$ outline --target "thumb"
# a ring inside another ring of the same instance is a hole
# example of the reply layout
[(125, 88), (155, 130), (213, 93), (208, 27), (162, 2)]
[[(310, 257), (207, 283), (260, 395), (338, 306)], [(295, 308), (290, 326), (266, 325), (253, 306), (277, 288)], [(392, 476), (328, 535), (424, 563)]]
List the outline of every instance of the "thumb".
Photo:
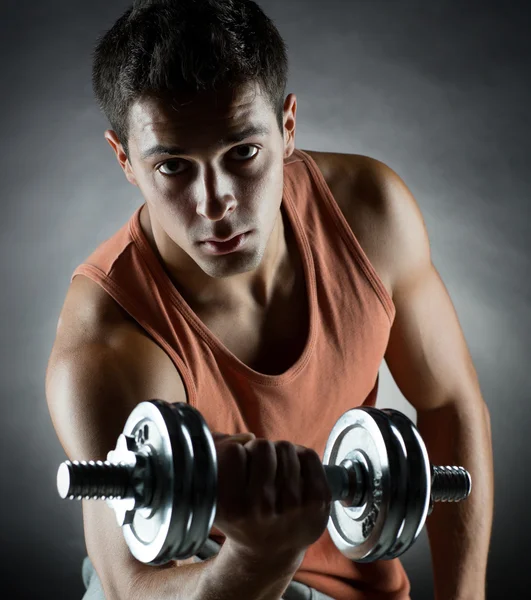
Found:
[(229, 440), (233, 442), (238, 443), (244, 444), (257, 438), (254, 433), (248, 432), (244, 432), (236, 434), (227, 434), (216, 432), (212, 433), (215, 443), (223, 442)]
[(230, 440), (234, 442), (244, 444), (255, 439), (256, 439), (256, 437), (254, 433), (248, 432), (244, 432), (230, 436)]

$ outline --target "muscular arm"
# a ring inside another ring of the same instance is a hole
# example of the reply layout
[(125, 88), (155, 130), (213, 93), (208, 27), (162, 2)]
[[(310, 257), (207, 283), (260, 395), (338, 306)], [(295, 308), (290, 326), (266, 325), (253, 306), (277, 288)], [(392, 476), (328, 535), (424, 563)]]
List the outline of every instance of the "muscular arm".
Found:
[[(86, 294), (99, 293), (87, 279), (75, 278), (69, 291), (61, 316), (56, 339), (49, 363), (46, 381), (46, 395), (53, 423), (60, 441), (70, 460), (106, 460), (107, 453), (114, 448), (129, 414), (140, 401), (159, 398), (171, 402), (186, 402), (186, 394), (180, 377), (168, 357), (134, 325), (125, 321), (113, 308), (89, 301)], [(251, 557), (238, 554), (227, 541), (217, 556), (205, 562), (196, 564), (170, 563), (161, 567), (153, 567), (137, 561), (129, 551), (112, 510), (105, 502), (83, 500), (83, 514), (85, 537), (88, 553), (103, 586), (106, 598), (113, 600), (183, 599), (220, 600), (246, 597), (250, 600), (279, 600), (299, 565), (289, 559), (254, 562)]]
[(442, 465), (453, 464), (463, 466), (470, 472), (473, 484), (471, 495), (467, 500), (456, 504), (448, 503), (437, 504), (427, 522), (434, 575), (434, 587), (437, 600), (460, 599), (480, 600), (485, 597), (485, 581), (493, 511), (493, 469), (489, 413), (482, 399), (479, 385), (448, 295), (435, 269), (431, 268), (408, 291), (397, 289), (394, 295), (397, 314), (386, 356), (388, 366), (403, 394), (417, 410), (417, 427), (426, 444), (431, 463)]
[(363, 218), (371, 220), (369, 230), (378, 233), (371, 242), (378, 245), (379, 261), (388, 276), (396, 313), (385, 358), (393, 377), (402, 393), (417, 411), (417, 426), (426, 444), (431, 463), (443, 465), (452, 464), (464, 466), (471, 474), (473, 485), (471, 496), (465, 501), (457, 504), (437, 504), (427, 522), (427, 530), (431, 549), (436, 600), (484, 599), (487, 562), (493, 515), (493, 464), (489, 412), (482, 397), (476, 373), (455, 311), (447, 291), (431, 260), (428, 237), (420, 211), (411, 193), (396, 173), (378, 161), (374, 161), (364, 177), (363, 191), (371, 198), (364, 206)]
[(251, 600), (280, 600), (299, 565), (290, 561), (284, 562), (273, 557), (271, 564), (253, 560), (249, 557), (244, 557), (232, 548), (230, 541), (226, 541), (217, 556), (197, 564), (188, 564), (163, 571), (147, 567), (137, 574), (131, 585), (128, 600), (143, 600), (151, 598), (159, 600), (234, 600), (234, 598), (245, 598)]

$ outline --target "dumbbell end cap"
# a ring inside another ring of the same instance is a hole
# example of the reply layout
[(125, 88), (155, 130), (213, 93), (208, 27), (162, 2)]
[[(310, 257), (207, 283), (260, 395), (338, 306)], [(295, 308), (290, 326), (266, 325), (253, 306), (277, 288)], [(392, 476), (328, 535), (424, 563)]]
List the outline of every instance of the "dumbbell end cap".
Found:
[(69, 461), (62, 463), (59, 467), (57, 474), (57, 489), (59, 494), (62, 499), (66, 499), (70, 496), (71, 480), (71, 472), (69, 466)]

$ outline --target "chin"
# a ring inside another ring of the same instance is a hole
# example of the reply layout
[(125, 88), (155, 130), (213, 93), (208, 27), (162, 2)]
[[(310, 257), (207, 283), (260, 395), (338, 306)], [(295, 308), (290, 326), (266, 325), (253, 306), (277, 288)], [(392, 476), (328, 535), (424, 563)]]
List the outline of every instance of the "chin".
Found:
[(237, 253), (212, 257), (212, 259), (207, 261), (202, 261), (200, 265), (203, 271), (212, 278), (225, 278), (253, 271), (258, 268), (262, 260), (262, 256), (255, 252), (250, 253)]

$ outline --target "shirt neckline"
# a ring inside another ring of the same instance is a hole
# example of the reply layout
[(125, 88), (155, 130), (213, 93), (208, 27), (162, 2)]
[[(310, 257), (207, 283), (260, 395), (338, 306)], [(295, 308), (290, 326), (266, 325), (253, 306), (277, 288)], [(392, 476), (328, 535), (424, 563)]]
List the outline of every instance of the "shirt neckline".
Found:
[(135, 212), (129, 223), (129, 233), (145, 260), (158, 285), (166, 291), (171, 300), (198, 334), (213, 351), (217, 357), (221, 358), (229, 367), (245, 376), (249, 380), (266, 385), (277, 386), (286, 384), (295, 378), (304, 368), (308, 362), (315, 344), (316, 328), (316, 293), (315, 270), (309, 243), (284, 178), (282, 206), (285, 206), (286, 213), (293, 230), (302, 260), (305, 280), (306, 301), (309, 309), (309, 329), (304, 349), (295, 363), (281, 374), (273, 375), (266, 374), (256, 371), (244, 363), (231, 352), (221, 341), (218, 337), (211, 332), (195, 313), (172, 283), (148, 241), (140, 224), (140, 214), (144, 204)]

